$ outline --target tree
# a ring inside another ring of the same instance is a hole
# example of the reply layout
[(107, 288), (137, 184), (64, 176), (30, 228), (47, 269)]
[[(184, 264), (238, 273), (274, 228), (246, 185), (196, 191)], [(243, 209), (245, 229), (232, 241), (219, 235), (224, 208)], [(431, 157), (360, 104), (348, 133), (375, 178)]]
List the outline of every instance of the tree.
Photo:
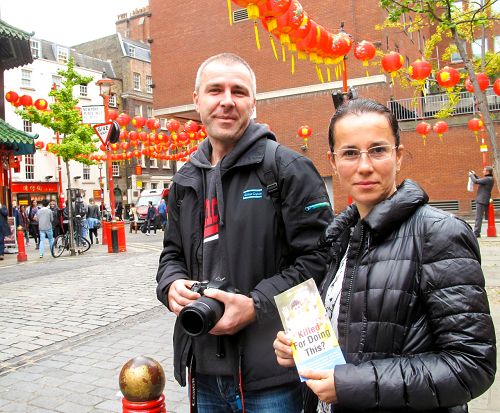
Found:
[(434, 33), (426, 44), (425, 57), (429, 58), (436, 44), (444, 40), (443, 36), (453, 39), (454, 43), (448, 52), (455, 50), (460, 54), (464, 67), (472, 82), (478, 108), (483, 117), (484, 125), (490, 139), (494, 163), (494, 172), (498, 188), (500, 189), (500, 154), (498, 148), (495, 129), (489, 110), (485, 94), (480, 90), (475, 73), (475, 65), (490, 74), (498, 64), (498, 56), (484, 53), (484, 43), (482, 57), (479, 61), (473, 62), (467, 51), (466, 44), (474, 39), (474, 35), (480, 31), (484, 34), (485, 28), (491, 27), (493, 22), (497, 21), (499, 16), (493, 12), (492, 6), (500, 0), (468, 0), (465, 9), (456, 7), (466, 2), (457, 2), (450, 0), (379, 0), (381, 6), (388, 11), (387, 26), (398, 25), (403, 13), (414, 13), (415, 19), (405, 28), (410, 31), (417, 30), (427, 24), (432, 24), (435, 28)]
[[(73, 229), (71, 189), (71, 176), (69, 162), (72, 160), (86, 164), (94, 163), (84, 156), (90, 154), (96, 150), (94, 132), (93, 128), (87, 124), (83, 124), (80, 111), (77, 106), (79, 101), (73, 97), (73, 87), (81, 85), (86, 85), (92, 81), (94, 77), (82, 76), (74, 70), (74, 60), (70, 58), (65, 70), (61, 69), (57, 72), (63, 79), (61, 88), (52, 88), (48, 95), (54, 98), (49, 110), (39, 110), (32, 105), (16, 111), (22, 118), (35, 124), (39, 124), (52, 130), (62, 138), (61, 143), (51, 145), (50, 152), (61, 157), (66, 166), (67, 182), (70, 195), (67, 200), (69, 228), (69, 233), (73, 234)], [(75, 255), (74, 237), (70, 236), (70, 244), (71, 254)]]

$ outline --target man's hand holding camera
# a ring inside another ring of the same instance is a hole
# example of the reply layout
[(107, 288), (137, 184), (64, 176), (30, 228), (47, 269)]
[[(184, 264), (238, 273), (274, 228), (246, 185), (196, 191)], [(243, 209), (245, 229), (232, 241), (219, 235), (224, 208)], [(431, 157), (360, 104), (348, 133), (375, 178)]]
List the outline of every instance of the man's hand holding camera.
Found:
[(219, 289), (210, 288), (204, 291), (204, 295), (223, 303), (225, 308), (223, 316), (209, 333), (215, 335), (234, 334), (253, 322), (256, 316), (253, 299), (244, 295), (227, 292)]
[(191, 286), (196, 282), (192, 280), (180, 279), (173, 282), (170, 287), (168, 291), (168, 302), (169, 308), (172, 312), (178, 316), (181, 310), (187, 305), (200, 298), (200, 294), (191, 290)]

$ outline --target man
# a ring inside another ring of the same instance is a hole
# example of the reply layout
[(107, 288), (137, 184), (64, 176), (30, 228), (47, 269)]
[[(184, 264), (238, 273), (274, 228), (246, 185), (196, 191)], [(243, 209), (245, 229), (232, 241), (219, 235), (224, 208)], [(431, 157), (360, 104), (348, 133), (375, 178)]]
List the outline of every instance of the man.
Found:
[(54, 242), (52, 226), (53, 219), (53, 215), (52, 211), (48, 207), (49, 201), (45, 199), (42, 202), (42, 208), (38, 209), (35, 218), (37, 220), (40, 234), (39, 253), (40, 258), (43, 258), (44, 254), (45, 242), (45, 238), (49, 238), (49, 245), (51, 250)]
[(493, 168), (490, 166), (486, 166), (483, 170), (483, 178), (479, 178), (474, 171), (470, 171), (469, 175), (473, 183), (478, 185), (478, 188), (476, 196), (476, 214), (475, 219), (474, 234), (479, 238), (481, 233), (482, 221), (488, 208), (491, 196), (492, 189), (494, 184), (492, 172), (493, 172)]
[(98, 227), (99, 229), (101, 224), (100, 221), (100, 216), (99, 207), (95, 204), (95, 200), (93, 198), (89, 198), (89, 203), (87, 207), (87, 211), (86, 213), (87, 219), (87, 223), (89, 230), (90, 241), (91, 245), (95, 236), (96, 244), (99, 244), (98, 233)]
[(156, 230), (157, 232), (156, 225), (156, 216), (157, 212), (155, 207), (153, 205), (152, 201), (149, 201), (146, 219), (147, 231), (146, 235), (150, 237), (150, 230), (152, 225), (154, 230), (154, 235), (156, 235)]
[(11, 235), (11, 229), (9, 225), (8, 224), (8, 211), (6, 207), (0, 203), (0, 260), (4, 260), (4, 255), (5, 247), (4, 238)]
[[(282, 146), (278, 147), (275, 157), (281, 208), (279, 213), (258, 174), (269, 140), (276, 140), (268, 128), (250, 120), (256, 104), (256, 84), (254, 72), (245, 61), (236, 55), (226, 53), (209, 58), (198, 69), (193, 97), (195, 106), (209, 136), (174, 177), (168, 200), (169, 221), (157, 276), (157, 296), (176, 316), (188, 304), (201, 296), (190, 289), (194, 282), (224, 277), (238, 293), (225, 292), (219, 289), (207, 289), (203, 294), (224, 304), (224, 314), (207, 335), (188, 337), (177, 318), (174, 334), (174, 356), (175, 376), (180, 385), (185, 385), (186, 367), (190, 370), (191, 403), (201, 412), (212, 411), (223, 412), (240, 411), (242, 399), (246, 412), (301, 412), (302, 400), (297, 371), (278, 366), (272, 345), (276, 332), (282, 328), (274, 301), (274, 296), (311, 277), (319, 281), (325, 271), (326, 253), (317, 250), (318, 240), (332, 215), (324, 183), (311, 162), (306, 158)], [(219, 390), (226, 387), (227, 393)]]
[(162, 198), (158, 207), (158, 213), (160, 217), (161, 221), (161, 226), (163, 231), (165, 231), (165, 229), (167, 221), (167, 209), (166, 204), (164, 199)]
[(60, 234), (61, 234), (60, 225), (60, 212), (55, 200), (51, 200), (49, 204), (49, 207), (52, 212), (53, 216), (52, 227), (54, 239), (55, 238)]

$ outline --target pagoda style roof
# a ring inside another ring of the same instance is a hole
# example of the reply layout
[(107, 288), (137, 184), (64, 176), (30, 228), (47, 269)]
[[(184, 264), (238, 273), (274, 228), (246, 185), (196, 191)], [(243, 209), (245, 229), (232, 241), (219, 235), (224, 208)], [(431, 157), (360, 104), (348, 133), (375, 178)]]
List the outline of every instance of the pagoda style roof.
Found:
[(0, 70), (6, 70), (31, 63), (32, 63), (33, 59), (30, 46), (30, 38), (33, 34), (28, 33), (12, 26), (0, 19)]
[(34, 139), (38, 138), (38, 134), (29, 134), (13, 127), (4, 120), (0, 118), (0, 151), (12, 151), (14, 155), (20, 155), (33, 154), (35, 150), (34, 143)]

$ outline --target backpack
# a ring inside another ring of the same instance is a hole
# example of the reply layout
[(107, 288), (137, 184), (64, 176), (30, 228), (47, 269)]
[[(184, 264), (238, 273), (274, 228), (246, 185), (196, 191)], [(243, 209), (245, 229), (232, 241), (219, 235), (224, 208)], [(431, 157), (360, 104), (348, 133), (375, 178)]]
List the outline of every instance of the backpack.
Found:
[[(270, 196), (279, 219), (279, 222), (283, 222), (281, 207), (281, 203), (279, 183), (279, 174), (276, 161), (276, 152), (280, 144), (273, 140), (267, 139), (264, 157), (262, 162), (258, 165), (256, 172), (259, 179), (264, 186), (266, 186), (267, 192)], [(282, 235), (282, 225), (279, 225), (280, 235)]]

